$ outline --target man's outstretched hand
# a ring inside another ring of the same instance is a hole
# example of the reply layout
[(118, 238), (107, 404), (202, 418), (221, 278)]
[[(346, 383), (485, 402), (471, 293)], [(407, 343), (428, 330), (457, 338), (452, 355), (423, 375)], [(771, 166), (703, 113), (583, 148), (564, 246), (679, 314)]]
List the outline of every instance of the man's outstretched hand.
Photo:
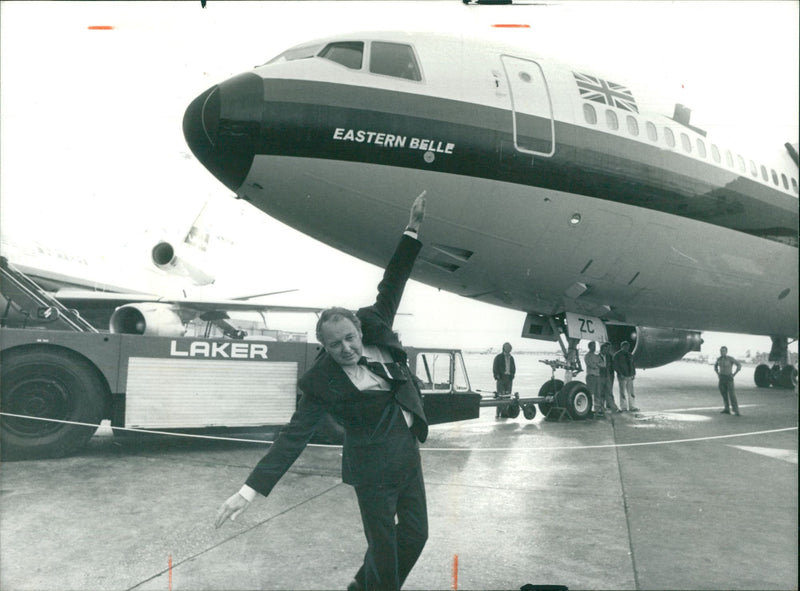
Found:
[(424, 189), (416, 198), (411, 208), (408, 226), (409, 229), (413, 229), (414, 231), (418, 231), (425, 214), (426, 202), (425, 198), (426, 192)]
[(236, 517), (246, 509), (249, 503), (242, 495), (237, 492), (226, 500), (220, 507), (218, 511), (215, 523), (215, 528), (219, 528), (229, 517), (233, 521), (235, 521)]

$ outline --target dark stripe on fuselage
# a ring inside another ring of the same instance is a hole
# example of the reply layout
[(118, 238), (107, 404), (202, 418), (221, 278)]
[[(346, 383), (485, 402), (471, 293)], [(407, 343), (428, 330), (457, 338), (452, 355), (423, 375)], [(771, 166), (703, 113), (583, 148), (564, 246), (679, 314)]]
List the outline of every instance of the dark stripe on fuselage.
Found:
[[(659, 147), (571, 124), (555, 121), (556, 154), (549, 158), (522, 153), (514, 148), (511, 112), (465, 102), (385, 90), (329, 83), (265, 78), (261, 132), (254, 145), (256, 154), (332, 159), (404, 167), (485, 178), (582, 195), (637, 206), (708, 223), (798, 247), (798, 199), (737, 174)], [(549, 120), (525, 116), (521, 128), (532, 131), (533, 137), (519, 138), (525, 145), (546, 146)], [(433, 160), (424, 158), (426, 150), (414, 148), (414, 140), (431, 140)], [(367, 135), (359, 142), (356, 130), (394, 135), (389, 145), (377, 145), (376, 138), (387, 144), (387, 136)], [(353, 130), (353, 139), (345, 139), (348, 130)]]

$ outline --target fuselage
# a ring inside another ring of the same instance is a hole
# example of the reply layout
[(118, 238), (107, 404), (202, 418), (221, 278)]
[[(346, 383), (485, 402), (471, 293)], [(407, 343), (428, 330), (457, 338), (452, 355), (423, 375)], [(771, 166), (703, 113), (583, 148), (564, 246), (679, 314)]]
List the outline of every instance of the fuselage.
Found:
[(208, 89), (187, 108), (183, 133), (196, 156), (225, 185), (266, 213), (328, 244), (379, 266), (386, 262), (412, 199), (422, 190), (429, 192), (423, 250), (413, 278), (433, 286), (500, 306), (551, 316), (567, 311), (596, 316), (612, 323), (787, 336), (797, 336), (798, 282), (798, 166), (788, 154), (769, 162), (719, 143), (689, 125), (651, 109), (643, 90), (534, 53), (456, 36), (396, 33), (356, 33), (300, 45), (262, 66)]

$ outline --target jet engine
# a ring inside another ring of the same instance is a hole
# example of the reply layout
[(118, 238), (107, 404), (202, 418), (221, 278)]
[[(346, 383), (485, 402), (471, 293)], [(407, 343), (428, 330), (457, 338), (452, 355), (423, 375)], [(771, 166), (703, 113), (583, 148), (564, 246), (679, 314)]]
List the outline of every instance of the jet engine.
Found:
[(196, 265), (191, 263), (184, 257), (179, 257), (176, 249), (171, 243), (164, 241), (160, 241), (151, 249), (151, 259), (154, 265), (161, 270), (169, 274), (187, 277), (196, 285), (200, 286), (214, 283), (214, 277), (205, 272)]
[(160, 303), (138, 303), (134, 304), (128, 304), (118, 307), (110, 317), (110, 333), (176, 337), (185, 336), (186, 326), (172, 305)]
[(678, 329), (658, 328), (624, 325), (614, 325), (606, 324), (609, 340), (616, 352), (622, 342), (629, 341), (635, 362), (637, 368), (649, 368), (658, 367), (680, 359), (687, 353), (691, 351), (699, 351), (703, 342), (700, 332)]

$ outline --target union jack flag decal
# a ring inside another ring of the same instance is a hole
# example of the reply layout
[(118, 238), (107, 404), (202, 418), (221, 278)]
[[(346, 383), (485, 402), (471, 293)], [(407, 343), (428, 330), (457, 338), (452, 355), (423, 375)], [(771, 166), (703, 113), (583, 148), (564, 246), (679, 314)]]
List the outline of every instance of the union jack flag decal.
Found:
[(606, 81), (590, 75), (573, 72), (580, 94), (583, 99), (601, 103), (629, 111), (639, 113), (638, 108), (632, 92), (625, 86), (611, 82)]

